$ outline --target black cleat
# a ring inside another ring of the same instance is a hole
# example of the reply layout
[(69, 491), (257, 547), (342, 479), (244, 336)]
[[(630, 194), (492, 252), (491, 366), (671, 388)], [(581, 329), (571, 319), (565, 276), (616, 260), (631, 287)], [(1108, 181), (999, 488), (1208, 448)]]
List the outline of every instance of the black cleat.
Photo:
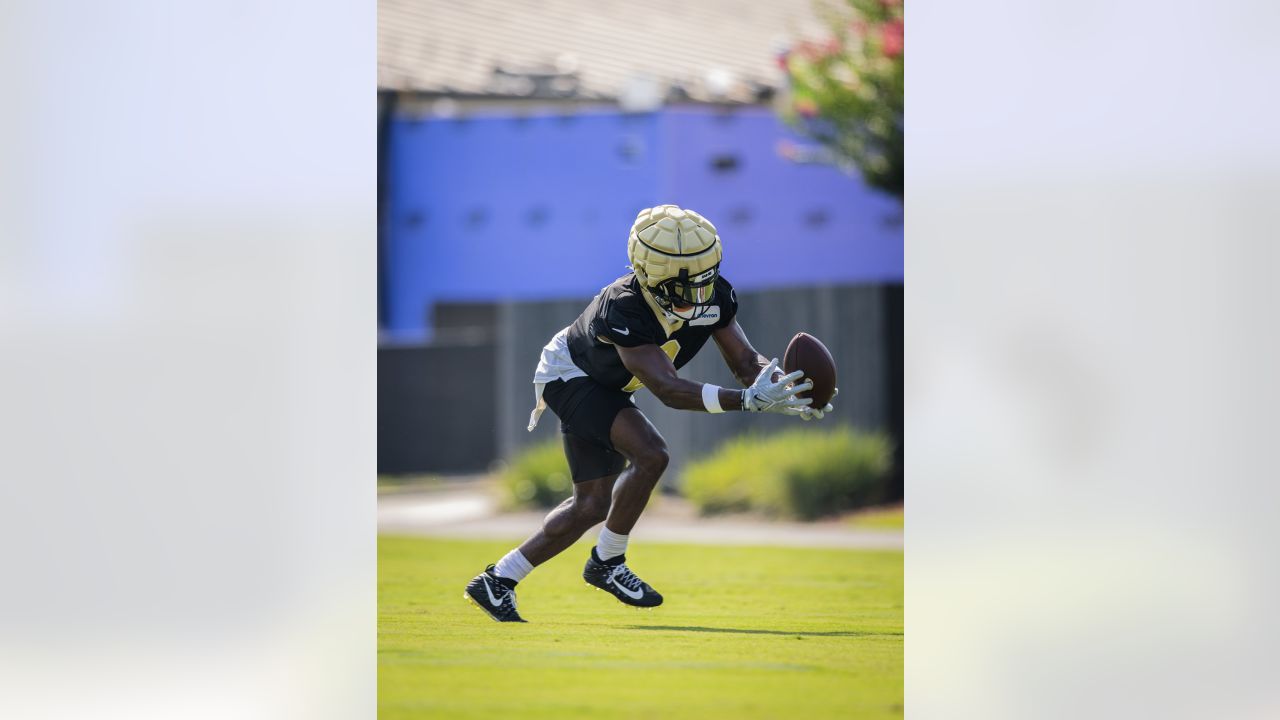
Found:
[(499, 577), (494, 574), (495, 565), (490, 564), (484, 572), (477, 576), (466, 586), (464, 597), (474, 605), (488, 613), (497, 622), (527, 622), (521, 618), (516, 609), (516, 598), (514, 589), (518, 581)]
[(605, 561), (600, 560), (594, 547), (584, 569), (583, 577), (588, 584), (610, 593), (623, 603), (635, 607), (650, 608), (662, 605), (663, 597), (628, 569), (625, 563), (625, 554)]

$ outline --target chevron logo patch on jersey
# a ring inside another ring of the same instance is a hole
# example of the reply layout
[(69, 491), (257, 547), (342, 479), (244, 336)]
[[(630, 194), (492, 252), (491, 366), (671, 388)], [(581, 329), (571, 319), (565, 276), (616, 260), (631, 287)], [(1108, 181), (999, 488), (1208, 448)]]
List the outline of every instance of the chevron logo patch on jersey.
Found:
[(719, 305), (715, 305), (708, 308), (703, 315), (687, 322), (690, 326), (707, 325), (712, 325), (719, 321), (721, 312)]

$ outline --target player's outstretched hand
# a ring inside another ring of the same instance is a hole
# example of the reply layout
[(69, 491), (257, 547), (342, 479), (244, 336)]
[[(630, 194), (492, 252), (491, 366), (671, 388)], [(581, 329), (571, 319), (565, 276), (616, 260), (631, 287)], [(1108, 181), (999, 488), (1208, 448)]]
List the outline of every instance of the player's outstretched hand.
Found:
[[(834, 411), (833, 405), (829, 402), (826, 406), (820, 409), (809, 407), (803, 408), (800, 416), (802, 420), (808, 421), (812, 419), (816, 419), (820, 420), (824, 418), (826, 413)], [(839, 390), (838, 387), (833, 389), (832, 400), (838, 395)]]
[(775, 358), (758, 374), (752, 385), (744, 391), (744, 408), (752, 412), (774, 412), (792, 415), (801, 415), (813, 401), (808, 398), (800, 398), (795, 395), (812, 388), (812, 382), (806, 381), (797, 385), (789, 385), (805, 374), (799, 370), (782, 376), (775, 381), (771, 379), (779, 361)]

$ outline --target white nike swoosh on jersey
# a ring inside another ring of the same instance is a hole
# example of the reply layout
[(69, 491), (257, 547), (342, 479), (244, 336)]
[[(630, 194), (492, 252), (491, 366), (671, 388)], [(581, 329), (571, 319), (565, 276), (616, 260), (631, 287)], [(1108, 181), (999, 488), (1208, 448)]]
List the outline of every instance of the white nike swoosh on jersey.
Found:
[(612, 325), (611, 328), (612, 329), (620, 334), (625, 335), (629, 335), (629, 328), (625, 329), (612, 328)]
[(633, 599), (640, 599), (643, 595), (643, 590), (633, 591), (621, 584), (616, 582), (612, 576), (608, 579), (611, 582), (627, 596)]
[(496, 607), (500, 607), (502, 603), (495, 597), (490, 589), (489, 585), (489, 581), (486, 579), (483, 583), (487, 595), (492, 606)]

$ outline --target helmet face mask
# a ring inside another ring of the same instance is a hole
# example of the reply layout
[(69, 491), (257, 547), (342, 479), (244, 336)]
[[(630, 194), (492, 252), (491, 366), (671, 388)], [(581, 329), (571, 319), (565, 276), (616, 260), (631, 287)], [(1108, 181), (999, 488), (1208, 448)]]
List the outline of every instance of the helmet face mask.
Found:
[[(718, 276), (718, 264), (708, 270), (693, 277), (689, 277), (687, 269), (682, 269), (680, 275), (661, 282), (649, 288), (654, 297), (664, 309), (686, 320), (691, 320), (703, 317), (713, 304), (715, 283)], [(685, 308), (683, 312), (676, 307)]]
[(628, 257), (637, 278), (663, 310), (686, 320), (698, 319), (708, 313), (714, 298), (714, 287), (722, 254), (720, 239), (714, 225), (697, 213), (674, 205), (662, 205), (640, 211), (631, 229), (628, 244)]

